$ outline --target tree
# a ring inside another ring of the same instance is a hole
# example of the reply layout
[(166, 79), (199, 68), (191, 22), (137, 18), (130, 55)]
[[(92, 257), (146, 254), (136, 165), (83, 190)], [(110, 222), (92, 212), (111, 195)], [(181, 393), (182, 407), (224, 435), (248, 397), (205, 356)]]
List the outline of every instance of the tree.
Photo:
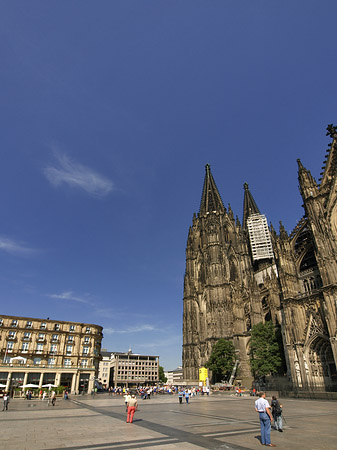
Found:
[(163, 383), (166, 383), (167, 382), (167, 378), (164, 373), (164, 368), (161, 366), (159, 366), (159, 381)]
[(281, 365), (282, 362), (279, 345), (276, 338), (274, 324), (270, 321), (263, 323), (258, 323), (252, 327), (250, 345), (250, 362), (252, 371), (254, 378), (259, 378), (276, 372)]
[(205, 365), (205, 367), (211, 369), (214, 381), (221, 381), (222, 379), (229, 378), (233, 369), (235, 362), (235, 350), (234, 346), (232, 342), (221, 337), (217, 342), (212, 348), (212, 352), (208, 361)]

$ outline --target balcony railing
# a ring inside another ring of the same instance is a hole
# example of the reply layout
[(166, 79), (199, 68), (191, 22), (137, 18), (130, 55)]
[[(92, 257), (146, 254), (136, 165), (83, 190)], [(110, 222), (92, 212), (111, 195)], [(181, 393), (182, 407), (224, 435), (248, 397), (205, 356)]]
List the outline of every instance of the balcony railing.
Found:
[(7, 370), (10, 368), (27, 368), (28, 372), (30, 368), (52, 369), (72, 369), (70, 370), (84, 369), (93, 370), (97, 368), (93, 365), (89, 365), (85, 367), (79, 364), (80, 365), (73, 365), (69, 366), (65, 365), (53, 365), (43, 364), (43, 361), (39, 364), (33, 364), (33, 362), (27, 363), (29, 364), (11, 363), (6, 363), (0, 362), (0, 368), (6, 368)]

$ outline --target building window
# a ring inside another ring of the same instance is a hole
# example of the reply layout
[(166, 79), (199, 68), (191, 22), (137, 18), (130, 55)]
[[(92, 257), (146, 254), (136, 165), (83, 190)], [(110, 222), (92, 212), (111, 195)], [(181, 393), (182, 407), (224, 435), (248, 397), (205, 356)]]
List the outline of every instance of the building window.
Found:
[(69, 330), (70, 332), (74, 332), (75, 330), (75, 325), (70, 325)]
[(83, 355), (88, 355), (89, 353), (89, 347), (83, 347), (83, 353), (82, 351)]
[(38, 341), (44, 341), (45, 339), (45, 334), (43, 333), (39, 333), (38, 336)]
[(64, 366), (67, 367), (71, 366), (71, 359), (67, 358), (65, 358), (64, 361)]
[(86, 336), (85, 336), (84, 340), (84, 344), (89, 344), (90, 342), (90, 337)]
[(0, 326), (3, 326), (3, 319), (1, 317), (0, 322)]
[(88, 360), (86, 359), (82, 359), (81, 362), (81, 367), (87, 367), (88, 365)]
[(13, 350), (14, 343), (12, 342), (7, 342), (7, 352), (12, 352)]
[(56, 353), (57, 351), (57, 345), (55, 344), (51, 344), (50, 351), (50, 353)]
[(91, 327), (86, 327), (86, 332), (87, 334), (91, 333)]
[(56, 361), (55, 358), (48, 358), (48, 365), (50, 366), (54, 366)]
[(43, 351), (43, 344), (39, 343), (38, 343), (36, 348), (36, 352), (38, 353), (42, 353)]
[(46, 322), (42, 322), (40, 326), (40, 329), (46, 329), (47, 327), (47, 323)]
[(40, 365), (41, 363), (41, 358), (39, 357), (35, 357), (33, 361), (33, 364), (36, 365)]
[(18, 320), (12, 320), (11, 326), (13, 327), (17, 327), (18, 323)]
[(14, 331), (9, 331), (9, 333), (8, 338), (11, 339), (15, 339), (16, 332)]
[(53, 334), (52, 337), (52, 341), (56, 342), (57, 340), (58, 342), (58, 335), (57, 334)]
[(61, 330), (60, 329), (60, 325), (59, 324), (55, 324), (54, 326), (54, 330), (57, 331)]
[(23, 342), (22, 345), (22, 352), (28, 352), (28, 348), (29, 346), (28, 342)]
[(26, 328), (32, 328), (32, 321), (27, 321), (26, 326)]
[(24, 332), (23, 340), (24, 339), (25, 340), (29, 340), (31, 335), (31, 333), (29, 332)]
[(66, 355), (71, 355), (72, 353), (72, 349), (73, 349), (72, 345), (67, 345), (66, 348)]
[(68, 343), (73, 343), (74, 341), (74, 336), (68, 336)]

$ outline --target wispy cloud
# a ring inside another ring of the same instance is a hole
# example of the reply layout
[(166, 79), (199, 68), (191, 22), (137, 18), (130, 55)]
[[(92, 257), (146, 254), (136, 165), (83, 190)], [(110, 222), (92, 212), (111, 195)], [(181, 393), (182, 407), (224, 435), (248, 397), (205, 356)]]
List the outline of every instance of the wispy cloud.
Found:
[(1, 250), (10, 254), (22, 256), (27, 256), (31, 255), (36, 252), (36, 250), (28, 247), (21, 243), (15, 241), (11, 239), (0, 237), (0, 252)]
[(68, 156), (57, 151), (54, 152), (56, 160), (56, 164), (44, 168), (43, 172), (46, 177), (53, 186), (57, 187), (63, 184), (66, 184), (72, 187), (81, 189), (91, 195), (101, 197), (110, 193), (114, 188), (112, 181), (96, 172), (90, 168), (86, 167), (81, 164), (71, 160)]
[[(135, 312), (131, 312), (128, 310), (123, 311), (112, 309), (114, 308), (99, 308), (94, 311), (94, 314), (100, 317), (115, 319), (121, 319), (126, 321), (131, 318), (137, 320), (144, 319), (148, 318), (148, 314)], [(153, 313), (152, 316), (153, 318)]]
[(147, 325), (146, 324), (137, 326), (130, 327), (126, 327), (128, 328), (117, 330), (119, 329), (109, 328), (110, 327), (104, 328), (104, 333), (107, 334), (129, 334), (142, 332), (155, 331), (159, 331), (159, 329), (151, 325)]
[(51, 298), (60, 300), (73, 301), (88, 304), (92, 304), (92, 302), (87, 298), (83, 297), (79, 297), (75, 295), (74, 294), (72, 291), (67, 291), (60, 294), (47, 294), (47, 296)]
[(149, 349), (162, 348), (162, 347), (166, 348), (172, 346), (174, 346), (178, 348), (182, 343), (182, 338), (179, 336), (168, 336), (170, 337), (160, 340), (156, 340), (152, 342), (146, 343), (137, 343), (137, 347), (144, 349)]

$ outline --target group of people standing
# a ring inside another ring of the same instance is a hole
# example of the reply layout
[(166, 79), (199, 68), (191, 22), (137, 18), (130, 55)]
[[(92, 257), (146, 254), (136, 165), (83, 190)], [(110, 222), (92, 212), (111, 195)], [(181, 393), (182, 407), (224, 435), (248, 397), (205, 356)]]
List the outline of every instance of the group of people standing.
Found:
[(266, 392), (259, 392), (259, 398), (255, 402), (255, 409), (259, 414), (260, 423), (261, 431), (261, 444), (266, 446), (275, 447), (276, 445), (271, 443), (271, 439), (270, 435), (271, 429), (271, 422), (274, 422), (274, 426), (277, 431), (283, 432), (282, 413), (282, 407), (275, 395), (272, 398), (271, 406), (266, 399)]

